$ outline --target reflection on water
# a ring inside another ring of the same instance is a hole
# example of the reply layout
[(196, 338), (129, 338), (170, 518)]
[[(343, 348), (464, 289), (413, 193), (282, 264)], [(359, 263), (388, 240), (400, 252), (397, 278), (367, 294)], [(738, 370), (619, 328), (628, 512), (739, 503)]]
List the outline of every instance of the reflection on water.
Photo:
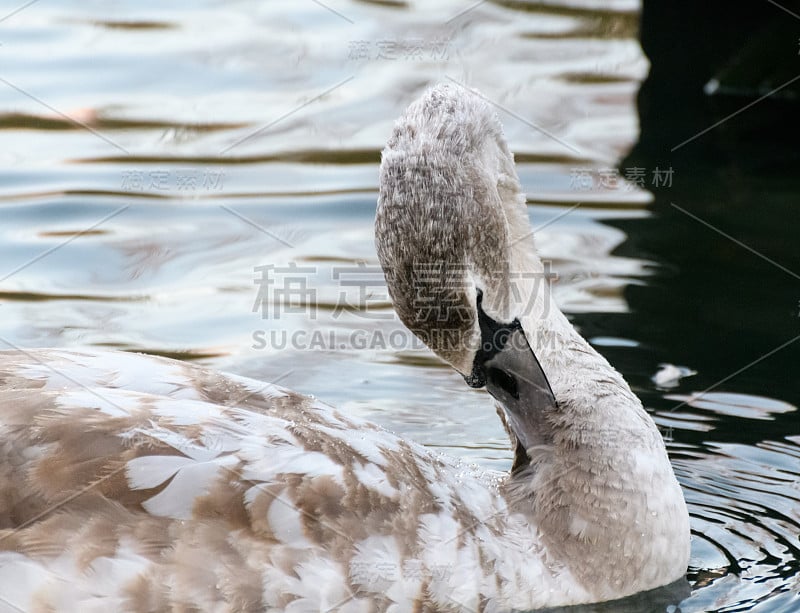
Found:
[[(21, 347), (94, 345), (177, 357), (264, 379), (310, 393), (435, 448), (502, 470), (511, 466), (507, 439), (484, 392), (469, 389), (397, 323), (376, 265), (372, 234), (379, 153), (395, 117), (429, 82), (446, 81), (475, 85), (497, 105), (517, 161), (542, 257), (550, 262), (556, 299), (583, 333), (621, 370), (651, 411), (665, 436), (691, 509), (694, 534), (690, 596), (685, 583), (617, 603), (582, 610), (658, 611), (679, 602), (682, 611), (796, 608), (798, 541), (798, 393), (784, 375), (796, 368), (799, 342), (796, 234), (789, 229), (798, 184), (788, 171), (750, 167), (744, 157), (701, 146), (670, 153), (658, 115), (644, 116), (640, 143), (620, 162), (638, 139), (635, 95), (648, 66), (636, 40), (637, 3), (629, 1), (490, 2), (468, 7), (454, 1), (419, 6), (401, 2), (341, 2), (326, 9), (315, 3), (198, 3), (166, 7), (153, 3), (115, 3), (113, 11), (66, 0), (33, 5), (1, 22), (0, 125), (6, 145), (0, 153), (0, 341)], [(666, 363), (697, 372), (661, 387), (651, 379)], [(702, 223), (714, 225), (781, 266), (761, 258)], [(663, 107), (680, 107), (659, 92)]]

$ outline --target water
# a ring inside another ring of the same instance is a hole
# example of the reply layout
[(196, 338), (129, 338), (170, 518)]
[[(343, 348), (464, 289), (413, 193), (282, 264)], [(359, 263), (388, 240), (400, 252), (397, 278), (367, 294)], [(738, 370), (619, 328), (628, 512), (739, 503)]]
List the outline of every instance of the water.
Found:
[[(172, 356), (286, 385), (325, 400), (437, 449), (501, 470), (511, 466), (505, 436), (485, 393), (469, 389), (397, 324), (378, 273), (372, 235), (379, 155), (394, 120), (428, 83), (447, 81), (477, 86), (496, 104), (517, 159), (542, 257), (551, 262), (557, 301), (586, 337), (620, 369), (651, 411), (665, 436), (692, 513), (693, 553), (687, 586), (680, 585), (601, 610), (740, 611), (797, 611), (800, 447), (795, 376), (799, 348), (796, 236), (789, 213), (798, 189), (793, 175), (712, 157), (702, 145), (666, 159), (645, 141), (657, 128), (637, 120), (635, 97), (649, 66), (636, 41), (638, 3), (590, 1), (409, 4), (405, 2), (306, 2), (90, 3), (52, 1), (34, 3), (0, 22), (0, 123), (4, 145), (0, 154), (0, 340), (4, 347), (89, 345)], [(664, 362), (697, 371), (669, 387), (650, 380)], [(673, 206), (697, 215), (774, 260), (776, 267)], [(283, 350), (268, 349), (265, 340), (287, 344)]]

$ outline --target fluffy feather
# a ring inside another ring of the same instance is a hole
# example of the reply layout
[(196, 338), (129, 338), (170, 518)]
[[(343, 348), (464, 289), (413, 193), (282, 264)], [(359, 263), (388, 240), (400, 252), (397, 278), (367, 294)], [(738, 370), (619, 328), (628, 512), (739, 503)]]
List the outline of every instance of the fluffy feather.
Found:
[[(456, 349), (430, 344), (465, 375), (474, 359), (477, 322), (475, 288), (481, 289), (488, 314), (505, 322), (517, 318), (549, 381), (557, 405), (535, 422), (547, 435), (518, 456), (526, 460), (511, 475), (481, 470), (433, 452), (309, 398), (278, 387), (161, 358), (115, 352), (51, 350), (0, 353), (0, 609), (12, 611), (436, 611), (525, 609), (608, 600), (670, 583), (683, 575), (688, 559), (688, 513), (657, 428), (619, 374), (579, 336), (551, 300), (533, 249), (521, 189), (497, 118), (479, 97), (440, 86), (412, 105), (397, 124), (382, 164), (382, 192), (376, 225), (379, 251), (398, 312), (414, 331), (431, 341), (437, 331), (422, 321), (412, 302), (421, 286), (442, 327), (456, 326)], [(421, 281), (414, 258), (457, 265), (452, 270), (436, 269)]]

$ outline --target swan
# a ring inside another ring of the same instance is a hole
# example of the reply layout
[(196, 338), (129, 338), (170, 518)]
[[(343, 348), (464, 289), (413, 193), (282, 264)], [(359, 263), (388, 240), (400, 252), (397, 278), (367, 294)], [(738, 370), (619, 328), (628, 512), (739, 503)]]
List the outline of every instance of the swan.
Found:
[(550, 297), (543, 263), (535, 254), (522, 189), (497, 116), (479, 96), (465, 89), (442, 85), (430, 89), (399, 118), (382, 157), (376, 227), (377, 250), (398, 317), (473, 387), (486, 387), (514, 445), (514, 464), (508, 473), (489, 471), (437, 453), (309, 397), (272, 385), (159, 357), (92, 349), (40, 349), (0, 352), (0, 611), (504, 611), (610, 600), (671, 583), (685, 575), (689, 552), (689, 524), (685, 503), (658, 430), (620, 374), (575, 331)]

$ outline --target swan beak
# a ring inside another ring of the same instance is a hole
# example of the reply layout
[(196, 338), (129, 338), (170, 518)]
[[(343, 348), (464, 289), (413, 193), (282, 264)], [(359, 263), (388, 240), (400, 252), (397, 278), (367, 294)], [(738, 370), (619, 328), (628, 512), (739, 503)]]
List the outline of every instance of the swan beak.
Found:
[(486, 315), (481, 306), (481, 294), (478, 298), (479, 323), (481, 331), (481, 346), (474, 359), (472, 373), (464, 378), (471, 387), (479, 388), (485, 386), (487, 390), (503, 407), (507, 424), (525, 450), (534, 446), (549, 443), (546, 413), (557, 410), (557, 403), (544, 371), (529, 344), (524, 331), (518, 320), (503, 325)]

